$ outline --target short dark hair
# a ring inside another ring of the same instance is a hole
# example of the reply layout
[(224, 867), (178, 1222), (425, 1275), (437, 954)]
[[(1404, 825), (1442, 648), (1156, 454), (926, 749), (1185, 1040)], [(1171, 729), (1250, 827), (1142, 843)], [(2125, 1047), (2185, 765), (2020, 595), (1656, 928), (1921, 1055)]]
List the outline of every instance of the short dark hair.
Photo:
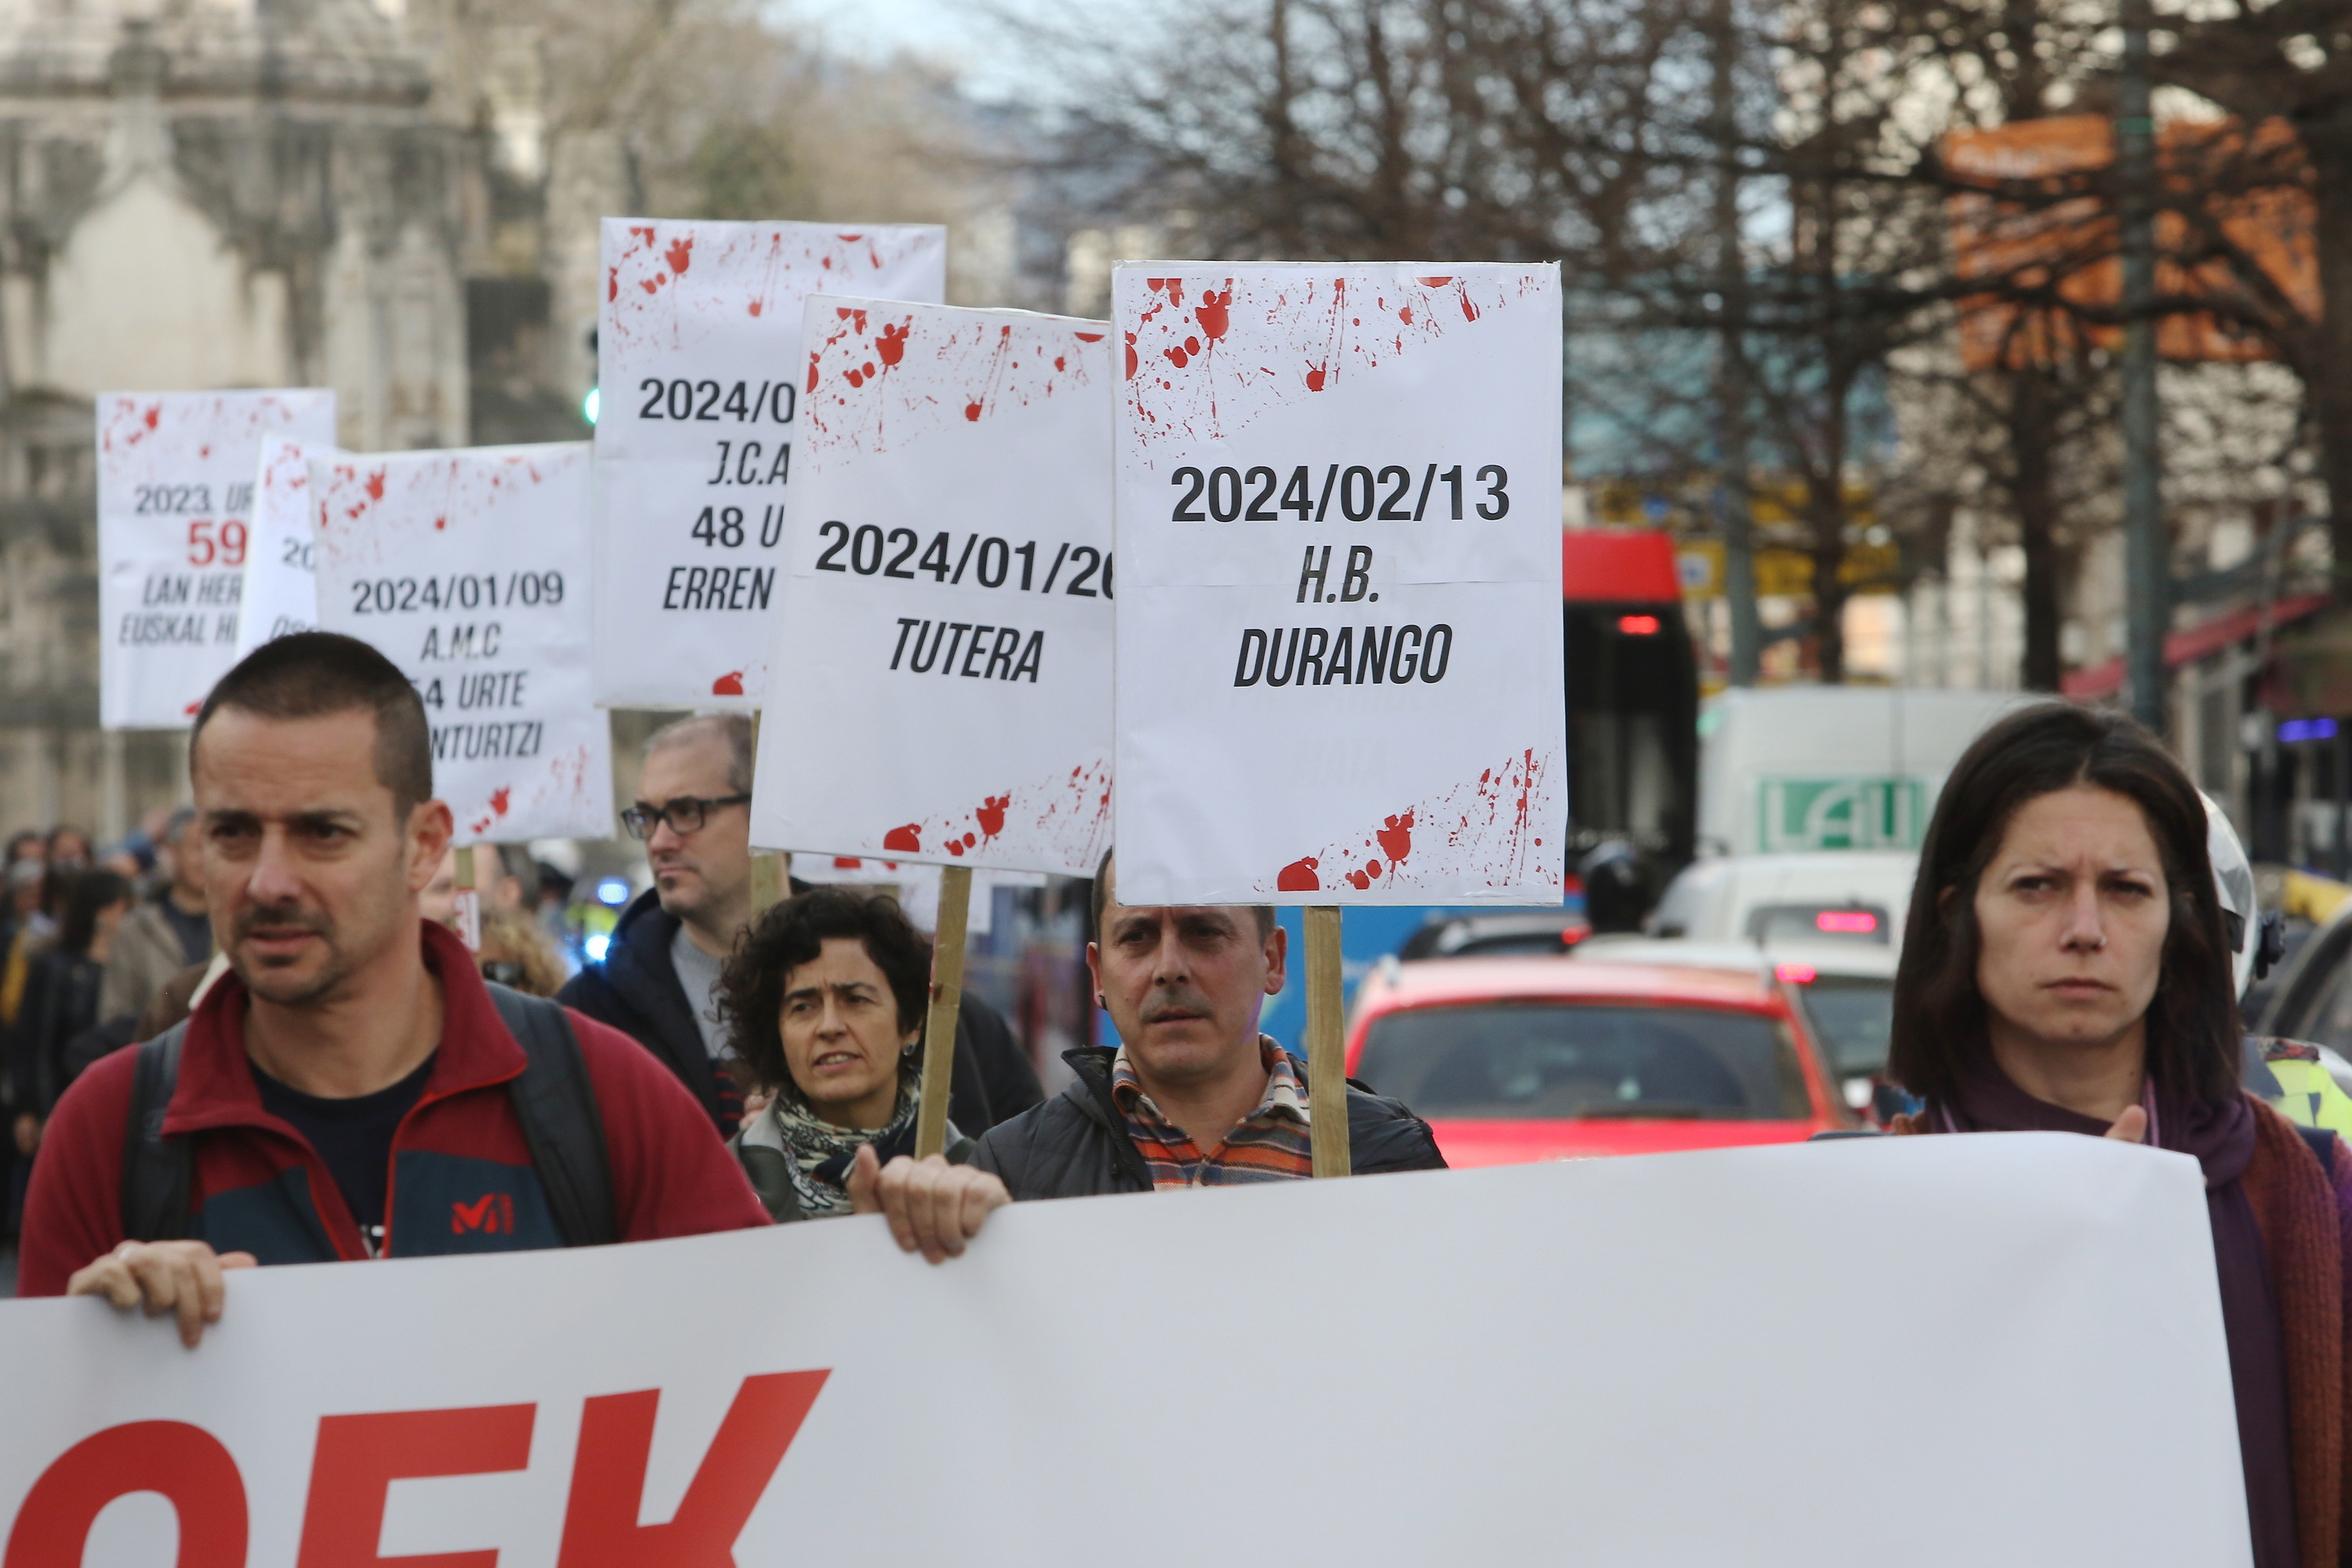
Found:
[(2208, 852), (2208, 820), (2195, 786), (2155, 736), (2124, 714), (2052, 701), (2022, 709), (1991, 726), (1963, 753), (1944, 785), (1925, 838), (1895, 984), (1889, 1075), (1932, 1103), (1953, 1098), (1965, 1068), (1989, 1055), (1987, 1009), (1975, 978), (1981, 942), (1973, 910), (1977, 886), (2018, 809), (2037, 797), (2082, 784), (2114, 792), (2139, 805), (2161, 856), (2171, 910), (2158, 986), (2147, 1015), (2147, 1072), (2159, 1090), (2219, 1104), (2236, 1094), (2242, 1048), (2233, 974)]
[(72, 877), (66, 887), (57, 943), (61, 951), (78, 956), (87, 955), (94, 940), (98, 913), (105, 908), (132, 900), (133, 889), (130, 880), (116, 871), (98, 869), (79, 873)]
[(377, 724), (373, 764), (376, 779), (393, 792), (395, 819), (404, 822), (415, 806), (433, 796), (431, 734), (422, 701), (407, 678), (380, 650), (354, 637), (326, 631), (305, 631), (273, 639), (249, 653), (215, 684), (198, 712), (189, 743), (190, 768), (194, 773), (197, 745), (211, 717), (221, 708), (232, 708), (273, 720), (302, 720), (362, 709), (372, 712)]
[(910, 923), (895, 897), (866, 894), (838, 886), (819, 886), (776, 903), (746, 931), (722, 968), (716, 1007), (748, 1087), (799, 1095), (790, 1075), (781, 1038), (781, 1011), (790, 972), (816, 959), (828, 938), (856, 938), (883, 973), (893, 995), (899, 1033), (923, 1026), (929, 997), (932, 944)]
[[(1091, 885), (1091, 919), (1089, 928), (1093, 940), (1099, 942), (1102, 936), (1102, 923), (1109, 900), (1111, 883), (1110, 875), (1113, 849), (1106, 848)], [(1248, 905), (1255, 919), (1261, 942), (1272, 931), (1277, 923), (1276, 910), (1270, 905)]]

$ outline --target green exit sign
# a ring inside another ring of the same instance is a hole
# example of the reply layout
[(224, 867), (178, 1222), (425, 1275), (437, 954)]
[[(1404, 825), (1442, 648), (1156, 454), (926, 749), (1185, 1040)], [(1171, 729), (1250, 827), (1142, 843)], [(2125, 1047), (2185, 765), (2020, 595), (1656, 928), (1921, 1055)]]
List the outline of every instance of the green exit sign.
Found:
[(1922, 781), (1908, 777), (1769, 778), (1760, 784), (1759, 850), (1766, 852), (1917, 848), (1926, 825), (1926, 793)]

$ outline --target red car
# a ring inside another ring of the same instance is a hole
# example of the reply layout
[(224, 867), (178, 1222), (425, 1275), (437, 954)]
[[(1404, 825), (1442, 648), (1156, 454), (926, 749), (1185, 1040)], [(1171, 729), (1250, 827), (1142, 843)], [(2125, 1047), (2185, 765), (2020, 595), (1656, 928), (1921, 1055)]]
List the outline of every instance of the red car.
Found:
[(1801, 1016), (1768, 968), (1726, 971), (1541, 956), (1386, 963), (1363, 982), (1349, 1036), (1348, 1071), (1427, 1119), (1450, 1165), (1469, 1166), (1802, 1141), (1822, 1131), (1854, 1126)]

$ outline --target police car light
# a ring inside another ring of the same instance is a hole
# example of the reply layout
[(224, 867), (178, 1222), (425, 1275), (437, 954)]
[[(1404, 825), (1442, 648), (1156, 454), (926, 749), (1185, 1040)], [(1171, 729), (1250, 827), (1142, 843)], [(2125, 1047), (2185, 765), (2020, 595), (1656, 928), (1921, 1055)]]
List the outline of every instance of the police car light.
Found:
[(617, 907), (626, 904), (630, 897), (629, 884), (621, 878), (608, 878), (599, 880), (594, 892), (598, 901), (609, 906)]
[(609, 949), (611, 939), (608, 933), (597, 933), (587, 936), (583, 944), (585, 955), (591, 963), (604, 963)]
[(591, 426), (597, 425), (601, 401), (600, 387), (591, 387), (582, 401), (581, 411), (583, 420)]

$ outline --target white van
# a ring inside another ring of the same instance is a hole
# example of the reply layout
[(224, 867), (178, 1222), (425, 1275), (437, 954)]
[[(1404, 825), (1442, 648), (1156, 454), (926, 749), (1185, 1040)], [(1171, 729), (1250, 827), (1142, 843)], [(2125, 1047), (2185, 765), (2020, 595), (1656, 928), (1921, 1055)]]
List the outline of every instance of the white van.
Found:
[(1650, 935), (1702, 942), (1773, 945), (1780, 942), (1832, 941), (1875, 944), (1898, 952), (1919, 857), (1913, 851), (1839, 850), (1823, 852), (1733, 856), (1696, 861), (1675, 876), (1644, 926)]

